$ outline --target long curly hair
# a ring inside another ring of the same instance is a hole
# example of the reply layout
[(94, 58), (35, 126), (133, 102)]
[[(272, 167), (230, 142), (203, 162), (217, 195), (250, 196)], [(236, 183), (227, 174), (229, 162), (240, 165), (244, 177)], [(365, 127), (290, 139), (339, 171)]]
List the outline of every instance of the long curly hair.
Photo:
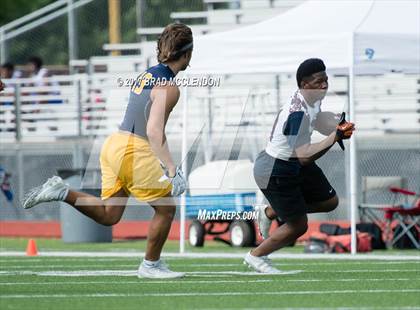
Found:
[(184, 54), (192, 49), (193, 36), (190, 28), (184, 24), (180, 23), (174, 23), (166, 26), (165, 28), (159, 37), (157, 43), (157, 59), (159, 63), (178, 60)]

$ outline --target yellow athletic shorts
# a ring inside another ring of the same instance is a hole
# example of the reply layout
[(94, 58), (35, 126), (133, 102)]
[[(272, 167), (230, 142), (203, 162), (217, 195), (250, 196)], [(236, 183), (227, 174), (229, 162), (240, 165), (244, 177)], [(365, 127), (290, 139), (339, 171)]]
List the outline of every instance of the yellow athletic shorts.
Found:
[(122, 189), (129, 195), (131, 195), (140, 200), (145, 202), (152, 201), (165, 196), (171, 191), (172, 187), (169, 180), (159, 181), (164, 174), (163, 170), (158, 159), (154, 154), (147, 140), (127, 132), (117, 132), (107, 137), (101, 150), (100, 159), (102, 178), (102, 191), (101, 195), (102, 199), (107, 199)]

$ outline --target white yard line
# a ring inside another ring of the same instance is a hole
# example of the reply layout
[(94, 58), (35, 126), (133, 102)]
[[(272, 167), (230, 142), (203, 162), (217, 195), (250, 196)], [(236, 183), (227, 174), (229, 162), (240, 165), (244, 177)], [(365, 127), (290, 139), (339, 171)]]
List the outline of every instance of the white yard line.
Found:
[[(393, 306), (389, 307), (379, 306), (377, 307), (324, 307), (320, 308), (314, 307), (274, 307), (276, 308), (268, 307), (264, 307), (264, 309), (283, 310), (374, 310), (376, 309), (381, 310), (386, 309), (397, 310), (395, 309), (402, 310), (419, 310), (420, 308), (420, 307), (397, 307)], [(261, 308), (241, 308), (241, 310), (261, 310)], [(219, 310), (219, 308), (204, 308), (201, 310)], [(237, 308), (224, 308), (224, 310), (237, 310)]]
[(238, 278), (233, 275), (192, 275), (188, 274), (187, 277), (190, 278), (222, 278), (220, 279), (229, 278), (234, 278), (232, 279)]
[(90, 257), (62, 257), (58, 258), (50, 257), (43, 255), (35, 257), (16, 257), (5, 259), (0, 259), (0, 263), (17, 262), (21, 263), (46, 262), (46, 261), (51, 262), (69, 262), (78, 261), (85, 262), (94, 263), (98, 261), (125, 261), (137, 259), (137, 261), (141, 262), (142, 258), (136, 257), (137, 258), (127, 257), (108, 258)]
[[(43, 268), (47, 267), (62, 268), (81, 268), (85, 267), (88, 268), (98, 266), (97, 261), (105, 262), (122, 261), (127, 260), (124, 258), (108, 258), (98, 259), (91, 257), (87, 258), (83, 258), (84, 265), (74, 265), (70, 264), (62, 265), (56, 265), (50, 263), (52, 262), (74, 262), (72, 261), (81, 262), (81, 258), (68, 258), (64, 261), (63, 259), (47, 258), (41, 258), (9, 259), (0, 259), (0, 264), (3, 263), (3, 268), (12, 268), (21, 269), (28, 268), (28, 266), (24, 264), (18, 265), (8, 265), (5, 263), (26, 263), (31, 264), (30, 268)], [(351, 261), (345, 262), (346, 266), (351, 265), (402, 265), (408, 263), (405, 261), (378, 261)], [(316, 263), (309, 262), (301, 263), (300, 262), (294, 263), (278, 263), (274, 262), (273, 265), (278, 266), (326, 266), (343, 265), (343, 262), (329, 261), (328, 262)], [(181, 266), (196, 267), (234, 267), (241, 263), (191, 263), (187, 261), (183, 261)], [(118, 267), (131, 267), (136, 266), (133, 262), (132, 264), (118, 264)], [(36, 262), (48, 263), (48, 266), (43, 265), (39, 266), (32, 266)], [(411, 261), (410, 264), (420, 264), (420, 261)], [(139, 264), (140, 260), (136, 263)]]
[[(78, 265), (64, 264), (57, 265), (53, 264), (34, 266), (33, 265), (29, 268), (83, 268), (96, 267), (100, 268), (96, 262), (98, 260), (91, 260), (88, 264)], [(188, 261), (182, 263), (182, 267), (234, 267), (240, 265), (240, 263), (189, 263)], [(313, 266), (326, 266), (343, 265), (343, 262), (336, 262), (314, 263), (273, 263), (273, 265), (278, 266), (300, 266), (304, 267)], [(349, 261), (344, 264), (349, 265), (364, 265), (368, 264), (375, 265), (394, 265), (407, 264), (407, 261), (370, 261), (364, 262), (353, 261)], [(30, 266), (24, 264), (15, 265), (11, 265), (3, 264), (2, 269), (26, 269)], [(30, 259), (25, 259), (25, 262), (29, 263), (38, 262), (50, 262), (51, 260), (46, 261), (41, 259), (36, 259), (33, 261)], [(118, 267), (133, 267), (138, 265), (134, 264), (118, 264)], [(0, 263), (12, 262), (11, 260), (6, 260), (4, 261), (0, 260)], [(86, 260), (84, 258), (80, 258), (80, 262), (86, 263)], [(412, 264), (416, 264), (420, 266), (420, 261), (418, 262), (409, 262)], [(63, 262), (63, 260), (61, 259), (55, 261)], [(115, 261), (115, 259), (108, 259), (111, 261)], [(102, 261), (107, 262), (108, 260), (105, 259)], [(13, 260), (14, 264), (18, 261)], [(136, 263), (139, 264), (140, 262)]]
[[(270, 255), (270, 258), (278, 259), (331, 259), (335, 260), (339, 259), (350, 260), (380, 260), (403, 261), (407, 260), (412, 261), (420, 261), (420, 255), (390, 255), (368, 254), (359, 254), (355, 255), (347, 254), (297, 254), (277, 253)], [(95, 252), (63, 251), (52, 251), (50, 252), (40, 252), (39, 255), (43, 257), (124, 257), (130, 257), (137, 258), (144, 257), (144, 252)], [(163, 253), (162, 257), (173, 258), (244, 258), (246, 253), (186, 253), (182, 254), (178, 253)], [(17, 251), (1, 251), (0, 256), (4, 257), (11, 256), (25, 256), (25, 252)]]
[(112, 285), (127, 284), (145, 285), (156, 284), (171, 284), (176, 283), (177, 285), (188, 284), (201, 284), (224, 283), (261, 283), (272, 282), (275, 280), (269, 279), (247, 280), (167, 280), (167, 281), (147, 279), (140, 279), (137, 281), (117, 281), (113, 282), (109, 281), (71, 281), (61, 282), (57, 281), (51, 282), (0, 282), (0, 286), (30, 285), (32, 286), (53, 285), (75, 285), (98, 284), (108, 284)]
[(371, 282), (369, 281), (378, 282), (382, 282), (403, 281), (407, 281), (420, 280), (420, 278), (369, 278), (365, 279), (355, 278), (350, 278), (348, 279), (291, 279), (283, 280), (281, 281), (292, 282), (343, 282)]
[[(231, 275), (254, 276), (276, 276), (297, 274), (302, 272), (307, 273), (340, 273), (338, 274), (347, 273), (399, 273), (403, 272), (418, 273), (418, 269), (385, 269), (381, 270), (363, 269), (351, 269), (349, 270), (304, 270), (306, 271), (298, 270), (288, 270), (284, 271), (280, 274), (265, 274), (249, 271), (197, 271), (185, 272), (189, 275), (212, 275)], [(0, 276), (7, 276), (14, 275), (18, 276), (23, 275), (52, 276), (77, 277), (90, 276), (136, 276), (137, 274), (136, 269), (130, 270), (72, 270), (36, 271), (27, 270), (17, 271), (0, 271)]]
[[(95, 271), (89, 270), (79, 270), (77, 271), (43, 271), (39, 272), (29, 271), (0, 271), (0, 276), (5, 275), (26, 275), (49, 276), (79, 277), (82, 276), (137, 276), (137, 271), (133, 270), (99, 270)], [(238, 275), (249, 276), (274, 276), (289, 275), (296, 274), (302, 272), (299, 270), (295, 270), (291, 271), (285, 271), (280, 274), (263, 274), (256, 272), (231, 271), (209, 272), (186, 272), (187, 275)]]
[(367, 290), (342, 290), (298, 291), (275, 291), (257, 292), (253, 291), (241, 292), (236, 291), (228, 292), (225, 291), (221, 292), (202, 292), (180, 293), (124, 293), (104, 293), (82, 294), (20, 294), (0, 295), (0, 299), (11, 299), (28, 298), (32, 299), (37, 298), (97, 298), (120, 297), (187, 297), (210, 296), (242, 296), (280, 295), (325, 295), (332, 294), (330, 295), (343, 294), (376, 294), (393, 293), (391, 294), (400, 293), (420, 293), (420, 289), (369, 289)]
[[(149, 285), (152, 284), (170, 284), (174, 283), (178, 284), (193, 283), (209, 284), (218, 283), (261, 283), (272, 282), (275, 280), (269, 279), (260, 279), (258, 280), (180, 280), (170, 281), (172, 280), (164, 281), (157, 280), (119, 281), (66, 281), (38, 282), (0, 282), (0, 286), (9, 286), (28, 285), (33, 286), (66, 285), (77, 285), (100, 284), (116, 285), (123, 284)], [(314, 282), (358, 282), (362, 280), (359, 278), (353, 278), (351, 279), (283, 279), (282, 282), (295, 282), (299, 283)], [(377, 281), (382, 282), (407, 281), (420, 280), (420, 278), (379, 278), (375, 279), (363, 279), (364, 282)]]
[[(274, 262), (273, 265), (278, 266), (305, 266), (303, 267), (312, 266), (324, 266), (343, 265), (343, 262), (331, 262), (315, 263), (311, 262), (299, 263), (278, 263)], [(365, 261), (361, 262), (357, 261), (349, 261), (344, 263), (347, 265), (364, 265), (368, 264), (375, 265), (392, 265), (407, 264), (407, 261)], [(238, 266), (238, 263), (188, 263), (188, 261), (184, 263), (183, 262), (182, 266), (203, 267), (229, 267)], [(420, 261), (409, 262), (413, 264), (418, 264), (420, 267)]]
[[(13, 269), (46, 269), (63, 268), (67, 268), (71, 269), (78, 268), (91, 268), (100, 270), (101, 266), (97, 264), (96, 265), (92, 264), (76, 265), (69, 264), (65, 265), (57, 265), (50, 264), (46, 265), (27, 266), (17, 265), (2, 265), (1, 268), (2, 270)], [(115, 268), (122, 268), (126, 267), (131, 268), (136, 268), (140, 265), (138, 264), (117, 264), (119, 265)], [(112, 266), (108, 266), (108, 268), (111, 267)], [(182, 266), (186, 266), (188, 265), (184, 265)], [(235, 265), (238, 266), (238, 264)]]
[[(353, 269), (351, 270), (296, 270), (290, 271), (290, 274), (301, 273), (299, 272), (310, 273), (365, 273), (381, 273), (404, 272), (419, 272), (418, 269), (386, 269), (382, 270), (362, 269)], [(268, 275), (255, 272), (228, 271), (193, 271), (191, 272), (187, 272), (187, 274), (226, 274), (247, 275)], [(289, 272), (288, 270), (284, 272)], [(275, 275), (274, 273), (270, 275)]]
[(49, 276), (59, 276), (70, 277), (91, 276), (137, 276), (137, 270), (99, 270), (95, 271), (89, 270), (65, 271), (60, 270), (54, 271), (41, 271), (39, 272), (26, 270), (24, 271), (0, 271), (0, 276), (7, 275), (7, 276), (12, 275), (26, 275)]

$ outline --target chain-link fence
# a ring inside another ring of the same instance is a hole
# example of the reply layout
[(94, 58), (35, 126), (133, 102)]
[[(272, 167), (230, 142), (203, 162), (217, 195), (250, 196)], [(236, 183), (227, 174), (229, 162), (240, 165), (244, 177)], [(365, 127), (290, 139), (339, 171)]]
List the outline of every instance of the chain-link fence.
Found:
[[(32, 187), (37, 186), (53, 175), (57, 174), (57, 170), (75, 168), (75, 148), (78, 142), (57, 142), (48, 144), (41, 143), (15, 149), (0, 149), (0, 163), (5, 169), (12, 174), (11, 183), (15, 198), (12, 203), (7, 202), (4, 196), (0, 192), (0, 217), (4, 220), (57, 220), (59, 215), (53, 204), (49, 204), (35, 208), (29, 211), (21, 210), (21, 205), (23, 194)], [(362, 190), (361, 186), (363, 177), (372, 176), (400, 176), (407, 180), (406, 185), (409, 190), (420, 191), (420, 141), (412, 138), (403, 138), (395, 144), (384, 139), (370, 138), (359, 139), (358, 147), (359, 191), (359, 197), (361, 197)], [(344, 220), (349, 219), (348, 186), (347, 179), (345, 153), (335, 148), (318, 160), (318, 164), (323, 170), (330, 182), (336, 190), (340, 199), (340, 207), (331, 213), (313, 216), (312, 218), (317, 219), (331, 220), (340, 219)], [(392, 203), (392, 195), (385, 189), (373, 195), (368, 195), (367, 200), (371, 203)], [(205, 164), (204, 151), (201, 146), (195, 154), (189, 154), (191, 160), (190, 171)], [(124, 218), (136, 219), (145, 210), (139, 210), (135, 207), (131, 207)], [(254, 155), (252, 150), (244, 147), (237, 159), (251, 159)], [(86, 143), (83, 149), (84, 165), (91, 152), (91, 144)], [(174, 145), (172, 149), (178, 162), (181, 158), (180, 145)], [(231, 152), (225, 151), (218, 154), (217, 160), (227, 160)], [(246, 137), (242, 137), (245, 141)]]

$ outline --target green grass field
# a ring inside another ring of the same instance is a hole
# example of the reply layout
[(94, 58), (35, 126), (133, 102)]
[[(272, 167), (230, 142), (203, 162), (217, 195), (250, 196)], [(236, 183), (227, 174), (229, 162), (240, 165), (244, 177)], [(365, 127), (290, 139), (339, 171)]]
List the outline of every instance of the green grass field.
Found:
[[(174, 270), (187, 272), (187, 276), (180, 280), (148, 280), (136, 278), (136, 271), (141, 258), (131, 257), (54, 257), (41, 255), (36, 257), (14, 256), (0, 256), (0, 309), (72, 309), (232, 309), (236, 308), (259, 309), (275, 308), (280, 309), (313, 308), (322, 309), (420, 309), (420, 260), (398, 261), (400, 252), (391, 252), (395, 255), (395, 260), (290, 259), (274, 259), (275, 265), (282, 270), (301, 270), (300, 274), (269, 276), (252, 273), (239, 258), (169, 258), (165, 259)], [(57, 240), (36, 240), (41, 253), (55, 250), (66, 251), (85, 251), (124, 252), (144, 250), (144, 241), (122, 242), (107, 244), (82, 245), (78, 244), (63, 244)], [(1, 252), (16, 250), (24, 250), (26, 240), (2, 238), (0, 242)], [(220, 243), (209, 243), (209, 247), (204, 247), (201, 251), (228, 253), (229, 251), (245, 253), (246, 249), (232, 249)], [(177, 242), (169, 242), (165, 252), (176, 252)], [(301, 247), (285, 249), (290, 252), (303, 252)], [(418, 259), (419, 251), (404, 251), (403, 254), (413, 254)]]

